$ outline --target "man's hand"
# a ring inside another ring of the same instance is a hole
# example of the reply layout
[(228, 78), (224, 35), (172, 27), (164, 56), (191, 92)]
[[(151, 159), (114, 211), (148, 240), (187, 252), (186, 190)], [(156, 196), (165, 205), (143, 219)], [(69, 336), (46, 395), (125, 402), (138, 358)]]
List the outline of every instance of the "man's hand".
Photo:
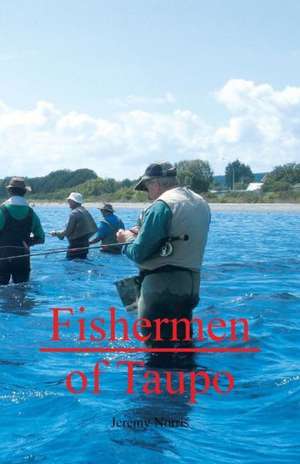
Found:
[(63, 238), (64, 240), (64, 232), (55, 231), (51, 231), (53, 232), (50, 232), (50, 235), (54, 237), (56, 236), (57, 237), (62, 240)]
[(135, 226), (129, 229), (129, 231), (133, 233), (135, 235), (137, 235), (139, 232), (140, 228), (139, 226)]
[(119, 243), (123, 243), (134, 240), (136, 237), (136, 233), (134, 233), (130, 230), (119, 229), (119, 230), (116, 235), (117, 240)]

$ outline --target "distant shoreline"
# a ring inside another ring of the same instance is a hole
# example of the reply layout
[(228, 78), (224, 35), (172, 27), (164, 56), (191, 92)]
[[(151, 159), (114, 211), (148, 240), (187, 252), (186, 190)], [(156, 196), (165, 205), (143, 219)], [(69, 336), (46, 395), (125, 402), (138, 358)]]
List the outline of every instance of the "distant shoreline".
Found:
[[(266, 212), (289, 212), (300, 213), (300, 203), (209, 203), (210, 207), (212, 211), (228, 211), (237, 212), (241, 211)], [(125, 202), (112, 202), (114, 208), (119, 209), (124, 208), (128, 209), (132, 208), (143, 209), (151, 203)], [(51, 207), (56, 206), (67, 206), (66, 202), (50, 201), (39, 201), (35, 202), (31, 201), (30, 204), (34, 204), (36, 206), (47, 206)], [(89, 208), (97, 208), (101, 202), (87, 202), (83, 204)]]

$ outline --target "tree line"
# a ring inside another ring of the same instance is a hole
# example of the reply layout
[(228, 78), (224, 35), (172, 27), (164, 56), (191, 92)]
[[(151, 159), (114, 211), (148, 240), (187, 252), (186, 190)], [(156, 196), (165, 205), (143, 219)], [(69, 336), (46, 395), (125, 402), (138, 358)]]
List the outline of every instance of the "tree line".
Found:
[[(80, 191), (86, 198), (90, 198), (102, 196), (112, 198), (116, 201), (129, 200), (141, 201), (147, 198), (143, 192), (135, 192), (134, 187), (136, 180), (125, 179), (120, 181), (110, 178), (99, 177), (92, 169), (80, 169), (73, 171), (65, 169), (52, 172), (42, 177), (26, 178), (26, 182), (32, 187), (31, 197), (38, 199), (65, 199), (70, 189)], [(224, 189), (225, 185), (229, 190), (244, 190), (249, 183), (255, 181), (255, 175), (249, 166), (239, 161), (238, 159), (228, 164), (225, 169), (224, 184), (217, 182), (209, 162), (198, 159), (193, 160), (185, 160), (176, 162), (179, 184), (188, 186), (198, 193), (205, 193), (213, 189)], [(300, 181), (300, 164), (290, 163), (277, 167), (265, 176), (263, 188), (263, 192), (287, 192), (295, 187)], [(6, 187), (10, 178), (0, 179), (0, 197), (6, 197)]]

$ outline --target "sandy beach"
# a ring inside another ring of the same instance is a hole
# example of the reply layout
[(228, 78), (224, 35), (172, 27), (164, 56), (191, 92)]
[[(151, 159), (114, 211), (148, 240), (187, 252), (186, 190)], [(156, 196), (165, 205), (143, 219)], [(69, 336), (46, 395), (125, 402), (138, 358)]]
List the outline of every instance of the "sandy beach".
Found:
[[(250, 212), (275, 212), (300, 213), (300, 203), (209, 203), (211, 210), (213, 211)], [(121, 208), (132, 208), (143, 209), (149, 205), (149, 203), (125, 203), (118, 202), (113, 204), (114, 208), (118, 209)], [(64, 202), (34, 202), (35, 206), (64, 206), (67, 204)], [(99, 207), (99, 203), (93, 202), (86, 202), (85, 205), (88, 208), (95, 208)]]
[(240, 212), (245, 211), (252, 212), (250, 211), (257, 212), (283, 212), (300, 213), (300, 204), (294, 203), (210, 203), (210, 207), (212, 211), (233, 211)]

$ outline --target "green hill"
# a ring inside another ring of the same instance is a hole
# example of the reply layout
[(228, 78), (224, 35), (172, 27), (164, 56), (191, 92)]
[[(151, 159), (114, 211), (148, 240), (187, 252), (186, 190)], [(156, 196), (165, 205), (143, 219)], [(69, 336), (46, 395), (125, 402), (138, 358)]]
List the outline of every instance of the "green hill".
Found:
[[(73, 171), (65, 169), (61, 170), (54, 171), (45, 176), (39, 177), (30, 178), (26, 178), (26, 183), (31, 186), (32, 190), (32, 194), (45, 194), (56, 191), (60, 189), (67, 188), (71, 188), (83, 183), (89, 180), (93, 179), (97, 179), (97, 174), (93, 171), (89, 169), (80, 169)], [(7, 185), (10, 178), (6, 178), (0, 181), (0, 195), (5, 197), (6, 193), (5, 185)]]
[[(197, 192), (205, 195), (210, 202), (268, 202), (285, 201), (300, 202), (299, 186), (300, 182), (300, 164), (292, 163), (276, 167), (271, 173), (254, 173), (255, 181), (259, 181), (266, 176), (265, 182), (261, 192), (253, 192), (233, 191), (214, 193), (207, 191), (213, 189), (216, 185), (225, 186), (225, 176), (214, 176), (208, 163), (200, 160), (185, 161), (177, 163), (178, 178), (181, 185), (189, 185)], [(62, 170), (54, 171), (45, 176), (26, 178), (26, 183), (31, 186), (32, 192), (26, 196), (32, 201), (36, 200), (53, 201), (64, 201), (71, 191), (80, 191), (86, 200), (97, 201), (139, 202), (147, 200), (147, 194), (133, 190), (136, 180), (125, 179), (120, 182), (112, 178), (100, 178), (93, 170), (87, 169), (70, 170), (64, 169)], [(3, 200), (7, 196), (6, 186), (10, 178), (0, 179), (0, 196)]]

